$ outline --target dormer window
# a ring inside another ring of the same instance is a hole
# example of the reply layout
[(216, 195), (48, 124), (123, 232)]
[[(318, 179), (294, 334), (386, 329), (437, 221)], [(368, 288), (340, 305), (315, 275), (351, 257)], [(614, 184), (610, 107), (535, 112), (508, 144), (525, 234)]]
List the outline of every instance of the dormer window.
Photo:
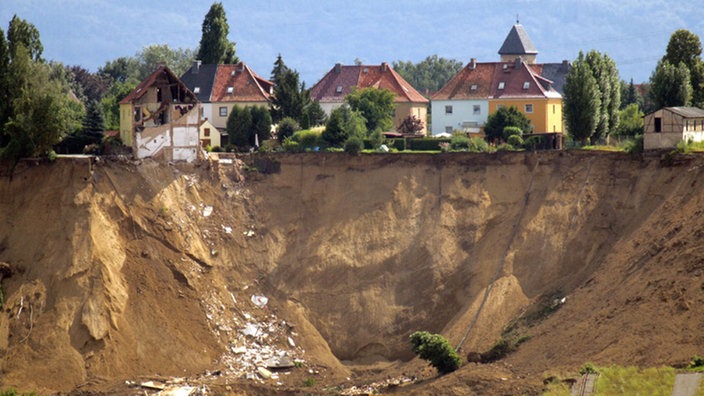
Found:
[(477, 84), (472, 84), (470, 88), (471, 91), (477, 91)]
[(195, 94), (199, 94), (200, 92), (200, 87), (194, 87), (193, 93), (194, 92)]
[(336, 91), (336, 93), (342, 93), (343, 89), (344, 88), (340, 85), (341, 86), (337, 86)]
[(505, 82), (501, 81), (500, 83), (499, 81), (498, 88), (499, 90), (503, 90), (505, 87)]
[(234, 89), (232, 86), (228, 86), (230, 87), (227, 87), (227, 94), (232, 94)]
[(524, 90), (528, 90), (530, 87), (530, 83), (529, 81), (525, 81), (523, 84), (523, 88)]

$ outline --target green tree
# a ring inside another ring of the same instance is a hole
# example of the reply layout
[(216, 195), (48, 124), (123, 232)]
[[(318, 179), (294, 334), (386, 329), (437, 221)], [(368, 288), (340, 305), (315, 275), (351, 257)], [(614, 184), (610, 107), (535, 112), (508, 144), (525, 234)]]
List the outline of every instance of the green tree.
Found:
[(9, 44), (10, 58), (14, 59), (17, 54), (17, 50), (21, 45), (25, 50), (33, 62), (41, 62), (42, 60), (41, 56), (43, 51), (43, 46), (40, 40), (39, 32), (34, 25), (14, 15), (10, 22), (7, 34), (7, 39)]
[[(618, 126), (618, 113), (620, 106), (620, 81), (617, 68), (614, 61), (606, 54), (602, 55), (599, 51), (590, 50), (582, 60), (590, 65), (590, 69), (596, 81), (600, 99), (600, 106), (597, 115), (597, 126), (590, 138), (594, 142), (603, 137), (607, 137)], [(582, 53), (580, 51), (580, 58), (576, 61), (580, 63)]]
[(301, 84), (299, 74), (297, 71), (286, 68), (273, 81), (275, 84), (272, 97), (270, 103), (270, 111), (272, 115), (272, 119), (276, 124), (282, 119), (286, 117), (290, 117), (301, 123), (303, 117), (306, 97), (303, 93), (305, 92), (305, 86)]
[(495, 113), (489, 115), (484, 126), (484, 131), (487, 138), (490, 142), (495, 142), (503, 139), (503, 132), (506, 127), (517, 127), (525, 133), (530, 133), (531, 129), (531, 122), (516, 106), (504, 107), (499, 108)]
[(304, 99), (304, 103), (305, 103), (303, 112), (303, 119), (301, 123), (302, 127), (309, 128), (317, 126), (324, 125), (327, 119), (327, 116), (318, 101), (312, 100), (310, 97), (310, 90), (306, 90), (305, 93), (307, 99)]
[(377, 131), (381, 132), (390, 130), (394, 127), (393, 122), (395, 107), (394, 99), (395, 95), (388, 90), (370, 87), (360, 89), (356, 88), (345, 97), (345, 102), (355, 111), (359, 111), (366, 121), (366, 129), (369, 133)]
[(578, 59), (574, 63), (566, 78), (564, 87), (563, 110), (564, 117), (568, 131), (574, 141), (578, 141), (585, 145), (587, 140), (593, 136), (599, 123), (601, 104), (601, 97), (597, 83), (589, 64), (583, 61), (583, 54), (580, 52)]
[(643, 133), (643, 113), (640, 109), (637, 103), (631, 103), (620, 112), (620, 122), (616, 131), (616, 135), (633, 137)]
[(298, 131), (302, 129), (296, 120), (290, 117), (286, 117), (278, 123), (277, 130), (277, 138), (279, 142), (283, 142), (287, 138), (293, 135), (293, 134)]
[(140, 69), (139, 61), (134, 57), (121, 57), (111, 61), (107, 61), (106, 64), (98, 69), (98, 74), (112, 79), (112, 81), (119, 82), (126, 82), (130, 81), (135, 86), (140, 82), (141, 82), (139, 69)]
[(695, 105), (704, 106), (704, 62), (701, 57), (702, 51), (702, 45), (698, 36), (690, 31), (683, 29), (678, 29), (671, 36), (667, 46), (666, 53), (662, 59), (663, 62), (666, 61), (672, 65), (677, 66), (681, 63), (685, 65), (689, 72), (692, 89), (692, 101)]
[(224, 8), (221, 2), (213, 3), (205, 17), (202, 26), (202, 35), (199, 46), (199, 50), (197, 58), (206, 64), (218, 64), (222, 63), (229, 64), (240, 63), (235, 53), (235, 43), (228, 40), (229, 28)]
[(68, 97), (58, 82), (49, 79), (50, 69), (48, 65), (33, 62), (29, 51), (20, 44), (15, 49), (10, 72), (10, 92), (16, 92), (10, 103), (10, 116), (4, 127), (4, 131), (7, 136), (7, 144), (1, 148), (0, 158), (9, 160), (14, 164), (19, 157), (29, 156), (46, 155), (68, 130), (67, 113), (66, 109), (70, 107), (67, 103)]
[(414, 135), (419, 133), (423, 130), (424, 126), (423, 121), (418, 118), (414, 115), (410, 115), (403, 119), (403, 120), (397, 129), (400, 133)]
[(394, 70), (398, 73), (410, 84), (419, 91), (423, 93), (431, 93), (436, 92), (441, 88), (464, 67), (461, 61), (439, 57), (435, 54), (427, 57), (422, 61), (416, 64), (409, 61), (397, 61), (392, 63)]
[(191, 65), (194, 54), (192, 50), (188, 49), (173, 49), (165, 44), (160, 45), (150, 45), (143, 48), (136, 56), (138, 67), (138, 73), (137, 80), (141, 82), (154, 72), (160, 63), (164, 63), (178, 76), (182, 75)]
[(327, 121), (325, 129), (322, 134), (322, 139), (332, 146), (338, 147), (352, 136), (364, 137), (366, 134), (366, 123), (364, 117), (357, 111), (352, 110), (348, 105), (344, 105), (332, 111), (330, 116)]
[(109, 130), (118, 130), (120, 127), (120, 115), (119, 102), (136, 88), (137, 84), (123, 81), (114, 81), (103, 97), (101, 102), (105, 119), (105, 127)]
[(410, 337), (413, 352), (418, 355), (421, 359), (427, 360), (432, 366), (436, 368), (441, 375), (449, 373), (458, 369), (461, 364), (461, 360), (458, 354), (445, 338), (439, 334), (430, 334), (429, 332), (421, 331), (419, 332), (414, 332)]
[(627, 83), (625, 81), (621, 81), (621, 104), (620, 109), (623, 110), (627, 106), (634, 103), (641, 105), (642, 103), (642, 99), (635, 86), (632, 77), (630, 81), (631, 82)]
[(680, 63), (676, 66), (665, 60), (659, 62), (650, 79), (650, 87), (649, 94), (656, 108), (675, 106), (690, 106), (692, 95), (692, 89), (689, 71), (684, 63)]
[(234, 105), (227, 119), (226, 127), (229, 137), (229, 142), (239, 148), (243, 149), (249, 147), (250, 136), (252, 128), (252, 116), (249, 109)]
[(0, 148), (7, 144), (7, 138), (3, 131), (4, 131), (4, 127), (10, 115), (10, 94), (9, 90), (10, 78), (10, 57), (9, 50), (4, 31), (0, 28)]
[(249, 108), (251, 114), (252, 126), (251, 133), (249, 136), (249, 145), (252, 146), (260, 145), (271, 137), (272, 118), (267, 108), (263, 106), (253, 106)]

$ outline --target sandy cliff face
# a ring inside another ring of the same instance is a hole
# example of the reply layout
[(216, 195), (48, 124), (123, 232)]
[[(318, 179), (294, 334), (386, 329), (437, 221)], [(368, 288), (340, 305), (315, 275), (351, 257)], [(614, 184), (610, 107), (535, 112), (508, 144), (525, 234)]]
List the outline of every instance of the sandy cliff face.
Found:
[[(322, 373), (319, 383), (331, 383), (421, 369), (408, 347), (408, 335), (417, 329), (441, 333), (464, 352), (488, 350), (510, 323), (531, 339), (506, 360), (512, 367), (500, 372), (514, 389), (539, 389), (543, 374), (553, 369), (576, 367), (585, 362), (655, 365), (683, 362), (700, 352), (702, 316), (701, 179), (703, 159), (693, 158), (665, 168), (655, 155), (638, 162), (621, 154), (556, 152), (535, 154), (457, 155), (379, 155), (352, 157), (342, 154), (281, 155), (258, 159), (245, 171), (232, 165), (170, 166), (148, 162), (138, 165), (114, 162), (92, 165), (75, 159), (40, 165), (24, 164), (12, 178), (0, 182), (0, 261), (9, 263), (13, 274), (2, 281), (5, 300), (0, 321), (1, 383), (29, 390), (68, 391), (74, 389), (107, 390), (125, 380), (156, 374), (162, 377), (190, 376), (221, 369), (234, 374), (238, 362), (224, 358), (243, 341), (241, 330), (255, 319), (280, 329), (265, 342), (298, 356)], [(456, 387), (482, 370), (474, 366), (425, 385), (462, 394)], [(544, 302), (557, 297), (567, 297), (557, 312), (528, 321)], [(252, 306), (251, 295), (265, 295), (270, 300), (265, 308)], [(301, 386), (295, 374), (280, 380), (289, 387)]]

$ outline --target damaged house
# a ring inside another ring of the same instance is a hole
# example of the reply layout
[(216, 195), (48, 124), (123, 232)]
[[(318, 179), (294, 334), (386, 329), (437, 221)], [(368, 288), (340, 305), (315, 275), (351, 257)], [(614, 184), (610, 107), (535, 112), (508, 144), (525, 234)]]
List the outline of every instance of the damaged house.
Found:
[(192, 161), (198, 158), (199, 138), (199, 130), (202, 110), (199, 102), (194, 93), (189, 90), (167, 66), (161, 65), (120, 102), (120, 137), (125, 145), (131, 147), (134, 158), (156, 158), (168, 161)]

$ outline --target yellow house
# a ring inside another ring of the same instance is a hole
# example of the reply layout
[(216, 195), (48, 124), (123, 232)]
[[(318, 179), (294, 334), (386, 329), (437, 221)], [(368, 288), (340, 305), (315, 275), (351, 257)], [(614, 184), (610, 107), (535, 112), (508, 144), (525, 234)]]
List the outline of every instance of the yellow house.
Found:
[(559, 134), (563, 133), (562, 122), (562, 96), (552, 87), (553, 82), (540, 75), (540, 65), (529, 65), (518, 58), (513, 62), (501, 62), (496, 64), (491, 95), (489, 99), (489, 114), (496, 112), (499, 108), (513, 106), (519, 109), (531, 122), (532, 132), (536, 134)]
[(199, 126), (199, 140), (202, 148), (204, 149), (209, 146), (211, 147), (222, 147), (221, 135), (218, 129), (211, 123), (207, 119)]

